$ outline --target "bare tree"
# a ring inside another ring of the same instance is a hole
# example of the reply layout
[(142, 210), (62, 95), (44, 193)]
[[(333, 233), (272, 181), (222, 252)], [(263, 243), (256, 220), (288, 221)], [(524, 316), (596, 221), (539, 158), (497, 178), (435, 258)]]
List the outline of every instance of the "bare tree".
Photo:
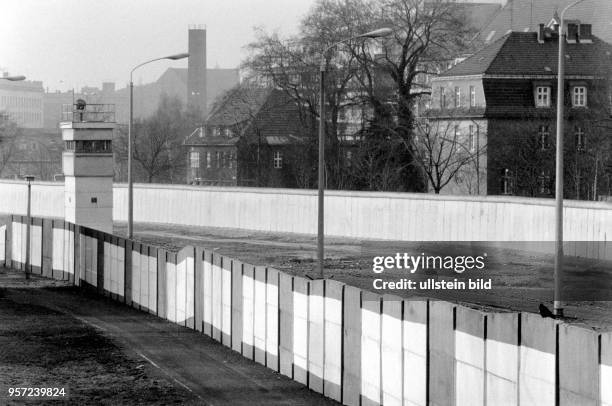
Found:
[(14, 154), (16, 149), (16, 141), (20, 134), (20, 129), (13, 121), (9, 120), (7, 116), (0, 112), (0, 176), (2, 176), (5, 168), (6, 168)]
[[(134, 166), (134, 179), (150, 183), (155, 182), (169, 183), (180, 182), (184, 181), (184, 172), (186, 163), (183, 144), (184, 138), (192, 128), (181, 103), (179, 99), (170, 97), (164, 94), (161, 98), (158, 108), (153, 116), (140, 120), (135, 120), (132, 130), (133, 144), (133, 160), (138, 164)], [(127, 128), (118, 128), (119, 133), (115, 140), (115, 158), (120, 165), (127, 158)]]
[[(452, 119), (442, 119), (430, 120), (424, 119), (415, 121), (417, 127), (414, 135), (411, 139), (411, 146), (414, 153), (414, 161), (416, 166), (427, 178), (430, 188), (437, 194), (452, 181), (460, 183), (465, 183), (470, 192), (473, 188), (473, 177), (479, 177), (481, 171), (478, 165), (479, 158), (486, 152), (486, 146), (484, 142), (476, 142), (470, 138), (469, 134), (462, 134), (460, 120)], [(483, 135), (478, 132), (474, 136), (484, 139)]]

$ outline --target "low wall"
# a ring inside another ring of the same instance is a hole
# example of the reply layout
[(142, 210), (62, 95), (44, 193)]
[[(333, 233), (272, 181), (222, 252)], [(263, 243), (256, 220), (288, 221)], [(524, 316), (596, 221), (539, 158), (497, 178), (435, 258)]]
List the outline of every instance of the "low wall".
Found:
[[(325, 233), (330, 236), (405, 241), (554, 241), (554, 200), (548, 199), (499, 197), (442, 196), (428, 194), (328, 191), (325, 200)], [(317, 199), (315, 190), (173, 186), (169, 185), (140, 184), (134, 186), (134, 221), (170, 224), (235, 228), (273, 232), (316, 234), (317, 220)], [(566, 201), (564, 211), (564, 240), (575, 242), (598, 242), (585, 253), (578, 252), (585, 247), (567, 246), (567, 254), (612, 260), (612, 204), (604, 202)], [(63, 183), (40, 183), (33, 184), (33, 215), (63, 218)], [(0, 212), (26, 214), (26, 189), (23, 183), (1, 181), (0, 186)], [(113, 217), (115, 221), (127, 221), (127, 187), (123, 184), (115, 184)]]
[[(182, 326), (197, 330), (245, 356), (346, 405), (522, 405), (573, 405), (594, 404), (612, 406), (612, 333), (599, 333), (527, 313), (485, 312), (442, 301), (406, 300), (390, 296), (382, 296), (331, 280), (311, 280), (289, 275), (272, 268), (255, 266), (197, 247), (186, 247), (176, 253), (57, 220), (32, 219), (32, 272), (45, 276), (69, 281)], [(0, 248), (4, 242), (6, 263), (14, 269), (24, 269), (25, 223), (22, 216), (13, 216), (5, 232), (0, 232)]]

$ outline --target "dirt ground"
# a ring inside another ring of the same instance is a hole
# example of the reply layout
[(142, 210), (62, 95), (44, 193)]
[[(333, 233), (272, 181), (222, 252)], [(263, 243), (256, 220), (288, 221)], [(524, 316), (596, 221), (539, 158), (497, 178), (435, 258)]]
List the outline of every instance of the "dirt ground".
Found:
[(26, 404), (106, 405), (188, 405), (245, 406), (257, 405), (276, 406), (304, 406), (308, 405), (331, 406), (338, 404), (296, 382), (246, 358), (197, 331), (186, 328), (88, 291), (34, 276), (29, 283), (24, 281), (23, 274), (0, 267), (0, 405), (24, 403), (6, 396), (9, 387), (66, 387), (67, 397), (59, 401), (37, 400)]
[[(197, 404), (195, 396), (162, 376), (149, 364), (123, 351), (115, 342), (92, 327), (71, 316), (28, 300), (28, 292), (61, 287), (62, 283), (35, 277), (27, 284), (21, 275), (2, 276), (0, 292), (0, 405), (22, 404), (25, 400), (8, 397), (8, 387), (30, 387), (65, 388), (66, 397), (53, 398), (53, 404), (78, 405), (100, 404), (105, 405), (136, 404), (145, 405)], [(32, 401), (37, 404), (51, 402), (50, 398), (30, 398), (28, 404)]]
[[(406, 290), (383, 290), (376, 293), (397, 295), (406, 298), (426, 297), (451, 301), (474, 307), (492, 309), (497, 311), (516, 310), (537, 313), (540, 302), (552, 309), (554, 256), (517, 249), (510, 242), (503, 248), (482, 243), (369, 241), (344, 238), (326, 238), (325, 276), (374, 292), (373, 279), (380, 278), (391, 281), (407, 277), (405, 270), (387, 270), (382, 275), (372, 272), (373, 258), (377, 256), (392, 256), (398, 253), (403, 253), (451, 256), (486, 254), (486, 270), (481, 272), (470, 271), (458, 274), (451, 271), (429, 270), (409, 275), (410, 279), (420, 281), (432, 278), (443, 280), (492, 279), (492, 290), (421, 290), (417, 292)], [(205, 227), (185, 227), (143, 223), (135, 225), (135, 239), (172, 250), (177, 250), (187, 245), (201, 246), (254, 265), (270, 266), (295, 275), (316, 277), (316, 238), (308, 235), (272, 233)], [(566, 290), (565, 321), (583, 325), (600, 330), (612, 330), (612, 263), (608, 262), (566, 257), (563, 281)], [(115, 233), (125, 235), (125, 225), (115, 225)]]

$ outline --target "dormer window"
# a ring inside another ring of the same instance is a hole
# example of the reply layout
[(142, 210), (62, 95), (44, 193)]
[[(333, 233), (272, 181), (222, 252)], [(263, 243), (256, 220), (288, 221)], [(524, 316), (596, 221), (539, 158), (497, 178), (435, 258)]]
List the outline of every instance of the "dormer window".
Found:
[(587, 90), (585, 86), (574, 86), (572, 89), (572, 106), (575, 107), (586, 107), (587, 99)]
[(536, 107), (550, 107), (551, 103), (551, 86), (537, 86), (535, 94), (535, 101)]

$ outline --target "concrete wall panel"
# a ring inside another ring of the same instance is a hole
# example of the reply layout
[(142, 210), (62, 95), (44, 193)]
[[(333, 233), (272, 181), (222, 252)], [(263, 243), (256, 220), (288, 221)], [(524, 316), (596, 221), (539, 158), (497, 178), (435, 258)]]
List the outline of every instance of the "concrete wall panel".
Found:
[(361, 343), (362, 327), (361, 300), (362, 292), (360, 289), (350, 286), (346, 286), (344, 290), (343, 301), (344, 301), (343, 318), (344, 322), (343, 327), (343, 363), (344, 367), (343, 374), (342, 401), (345, 405), (356, 406), (360, 406), (361, 380)]
[(388, 296), (384, 296), (382, 312), (381, 357), (382, 403), (385, 405), (397, 405), (401, 406), (403, 403), (403, 368), (402, 335), (402, 323), (403, 301), (398, 297)]
[(243, 267), (242, 294), (243, 322), (242, 334), (243, 332), (242, 345), (242, 355), (250, 359), (254, 359), (254, 310), (255, 288), (254, 284), (255, 272), (255, 268), (251, 265), (244, 264)]
[(403, 399), (405, 405), (414, 406), (426, 406), (427, 398), (427, 383), (428, 373), (427, 366), (428, 362), (427, 343), (428, 338), (427, 334), (428, 324), (428, 301), (404, 301), (403, 322), (403, 337), (402, 341), (403, 353), (403, 368), (404, 372), (403, 381)]
[(518, 405), (519, 348), (518, 344), (519, 332), (519, 313), (488, 313), (487, 318), (486, 361), (486, 401), (488, 405), (495, 404), (506, 404), (510, 406)]
[(254, 325), (253, 336), (255, 351), (254, 353), (255, 361), (264, 365), (266, 361), (266, 285), (267, 271), (265, 267), (256, 266), (255, 269), (254, 296), (254, 309)]
[(325, 354), (324, 349), (325, 338), (324, 323), (325, 312), (324, 305), (324, 279), (310, 281), (310, 290), (308, 300), (308, 361), (309, 383), (309, 388), (319, 393), (323, 393), (324, 373), (323, 375)]
[(293, 379), (303, 384), (308, 385), (308, 342), (309, 338), (308, 325), (309, 293), (310, 284), (307, 280), (298, 277), (294, 277), (293, 294), (293, 366)]
[(537, 314), (521, 313), (521, 337), (519, 379), (519, 405), (524, 406), (540, 406), (555, 405), (555, 387), (556, 383), (555, 370), (556, 335), (556, 325), (554, 320), (543, 318)]
[(266, 366), (275, 371), (279, 371), (279, 289), (279, 271), (272, 268), (267, 268), (266, 299)]
[(429, 301), (429, 332), (428, 336), (429, 344), (430, 356), (429, 371), (429, 401), (431, 406), (443, 406), (455, 404), (455, 356), (454, 352), (455, 348), (455, 334), (454, 330), (455, 312), (455, 305), (446, 302), (438, 301)]
[(457, 406), (477, 406), (485, 404), (485, 339), (486, 317), (482, 312), (461, 306), (456, 308), (455, 353), (456, 364), (455, 365), (456, 376), (455, 393)]
[(325, 313), (324, 338), (325, 338), (324, 347), (324, 395), (337, 401), (341, 401), (342, 395), (342, 343), (343, 339), (342, 324), (343, 312), (343, 296), (344, 284), (331, 280), (325, 280), (325, 301), (324, 305)]
[[(559, 368), (559, 404), (564, 406), (577, 405), (590, 405), (597, 406), (600, 397), (599, 382), (599, 338), (597, 332), (570, 325), (559, 325), (559, 356), (558, 360)], [(607, 384), (612, 386), (612, 380)]]
[(242, 282), (243, 278), (242, 271), (243, 265), (241, 261), (235, 260), (231, 260), (232, 284), (232, 296), (231, 300), (232, 306), (232, 322), (231, 326), (232, 330), (231, 336), (232, 340), (232, 348), (234, 351), (241, 352), (242, 346), (242, 340), (243, 334), (242, 330), (243, 326), (243, 302), (242, 297), (243, 293)]
[(366, 291), (362, 293), (361, 323), (362, 327), (361, 332), (361, 405), (377, 405), (382, 404), (381, 399), (382, 390), (381, 385), (381, 321), (382, 299), (379, 295)]
[(212, 273), (212, 327), (212, 336), (214, 340), (221, 341), (222, 319), (222, 312), (223, 308), (222, 303), (222, 295), (223, 291), (222, 286), (222, 263), (223, 257), (220, 255), (213, 254)]
[(612, 406), (612, 332), (601, 333), (601, 346), (600, 351), (601, 355), (600, 362), (600, 373), (599, 382), (601, 406)]
[(294, 318), (293, 311), (293, 277), (284, 273), (280, 273), (279, 278), (279, 342), (279, 367), (280, 373), (291, 378), (293, 377), (293, 337), (294, 329), (293, 322)]

